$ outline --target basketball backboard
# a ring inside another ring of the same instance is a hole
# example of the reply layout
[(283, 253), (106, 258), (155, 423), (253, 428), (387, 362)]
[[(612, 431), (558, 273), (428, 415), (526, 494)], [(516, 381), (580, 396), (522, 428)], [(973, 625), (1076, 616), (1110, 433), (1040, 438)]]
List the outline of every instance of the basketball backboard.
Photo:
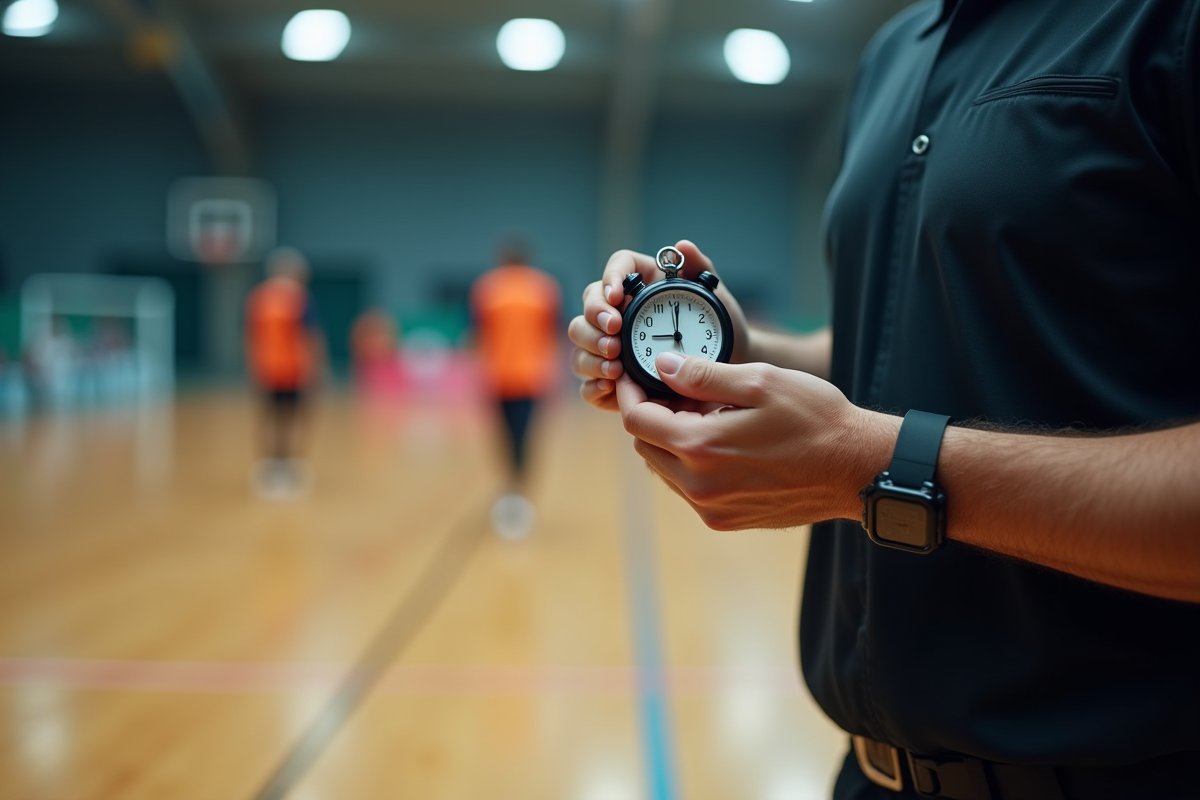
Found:
[(167, 235), (169, 251), (177, 258), (214, 265), (259, 261), (275, 244), (276, 203), (274, 189), (263, 180), (244, 178), (196, 178), (178, 179), (169, 190)]

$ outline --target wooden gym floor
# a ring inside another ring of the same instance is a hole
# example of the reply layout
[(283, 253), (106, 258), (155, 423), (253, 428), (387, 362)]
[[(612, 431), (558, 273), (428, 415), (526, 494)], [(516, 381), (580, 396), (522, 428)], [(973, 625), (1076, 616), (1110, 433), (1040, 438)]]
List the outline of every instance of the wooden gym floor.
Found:
[(369, 406), (341, 394), (322, 398), (314, 416), (314, 487), (302, 500), (264, 501), (249, 488), (255, 407), (243, 392), (208, 392), (143, 411), (108, 411), (0, 424), (0, 797), (28, 799), (262, 800), (266, 798), (561, 800), (815, 800), (827, 797), (847, 741), (816, 709), (797, 674), (794, 633), (806, 530), (714, 533), (643, 469), (617, 419), (567, 398), (548, 407), (534, 433), (536, 529), (522, 541), (501, 541), (486, 523), (500, 472), (489, 410), (469, 402), (416, 401)]

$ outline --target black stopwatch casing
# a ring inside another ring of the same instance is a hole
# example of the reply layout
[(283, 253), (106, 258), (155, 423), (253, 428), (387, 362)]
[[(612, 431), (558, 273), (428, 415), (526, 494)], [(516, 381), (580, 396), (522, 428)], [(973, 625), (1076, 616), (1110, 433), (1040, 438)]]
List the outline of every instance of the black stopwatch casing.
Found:
[(625, 372), (651, 396), (664, 399), (680, 397), (658, 377), (653, 362), (661, 352), (671, 351), (724, 363), (729, 362), (734, 346), (734, 329), (729, 313), (715, 293), (720, 280), (712, 273), (704, 270), (694, 280), (677, 277), (684, 257), (674, 248), (662, 248), (657, 261), (668, 277), (647, 286), (638, 273), (631, 273), (624, 279), (623, 288), (628, 301), (622, 313), (621, 356)]

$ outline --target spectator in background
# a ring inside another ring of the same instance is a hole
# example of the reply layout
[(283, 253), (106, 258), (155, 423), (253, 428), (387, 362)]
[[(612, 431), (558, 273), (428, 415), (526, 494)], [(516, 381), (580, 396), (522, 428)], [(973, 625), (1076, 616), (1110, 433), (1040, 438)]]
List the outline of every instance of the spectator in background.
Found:
[(307, 403), (311, 390), (326, 370), (326, 348), (313, 303), (306, 286), (310, 269), (302, 254), (292, 248), (279, 248), (269, 256), (266, 267), (267, 279), (251, 292), (247, 302), (245, 328), (247, 359), (253, 383), (264, 399), (260, 459), (255, 472), (256, 489), (265, 497), (280, 498), (302, 494), (310, 483), (310, 470), (302, 459)]
[(503, 418), (509, 453), (509, 470), (506, 489), (493, 506), (491, 520), (497, 534), (506, 538), (520, 538), (532, 528), (535, 517), (533, 506), (526, 497), (527, 453), (528, 432), (538, 401), (552, 389), (557, 379), (557, 344), (561, 298), (559, 286), (551, 276), (529, 265), (530, 257), (522, 245), (511, 243), (501, 249), (497, 266), (480, 277), (472, 287), (470, 299), (476, 344), (485, 388), (494, 400)]
[(7, 350), (4, 346), (0, 346), (0, 420), (9, 415), (18, 417), (24, 413), (28, 404), (28, 391), (24, 371), (19, 360), (11, 359)]
[(364, 312), (355, 320), (350, 333), (350, 344), (354, 375), (357, 388), (369, 395), (382, 394), (397, 388), (399, 376), (398, 359), (399, 336), (396, 323), (392, 315), (381, 309), (371, 309)]
[(54, 316), (48, 326), (39, 330), (28, 347), (28, 359), (35, 400), (41, 406), (52, 409), (68, 408), (76, 400), (80, 354), (66, 317)]

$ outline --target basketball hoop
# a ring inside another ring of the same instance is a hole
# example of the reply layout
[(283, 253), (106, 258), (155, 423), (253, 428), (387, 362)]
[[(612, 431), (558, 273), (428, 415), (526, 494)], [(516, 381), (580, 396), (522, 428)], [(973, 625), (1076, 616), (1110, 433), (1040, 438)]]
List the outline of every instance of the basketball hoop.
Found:
[(189, 241), (196, 260), (207, 265), (222, 265), (243, 261), (252, 243), (254, 218), (251, 204), (242, 200), (218, 199), (207, 199), (194, 202), (191, 207), (189, 217)]
[(273, 189), (263, 181), (243, 178), (186, 178), (178, 181), (172, 186), (168, 199), (168, 245), (173, 255), (183, 260), (194, 261), (213, 266), (252, 262), (261, 259), (275, 244), (275, 199)]

